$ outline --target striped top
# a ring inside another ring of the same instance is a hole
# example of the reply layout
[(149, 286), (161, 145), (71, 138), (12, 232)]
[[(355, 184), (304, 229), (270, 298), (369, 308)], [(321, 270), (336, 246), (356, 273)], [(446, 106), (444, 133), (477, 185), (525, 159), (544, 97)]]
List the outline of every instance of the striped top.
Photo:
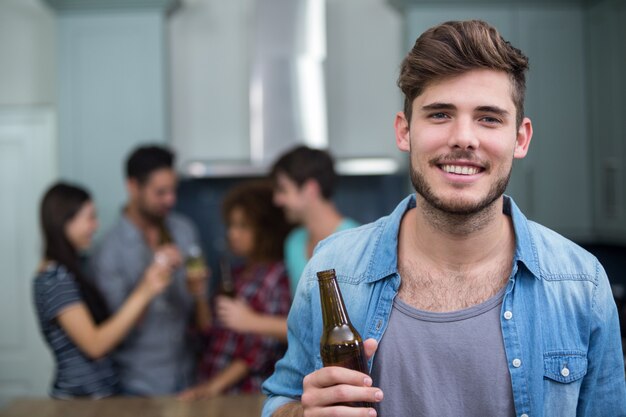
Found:
[(67, 308), (83, 302), (79, 287), (72, 274), (63, 266), (52, 264), (45, 270), (37, 275), (33, 281), (33, 290), (34, 302), (42, 334), (53, 353), (56, 363), (56, 371), (50, 393), (51, 397), (60, 398), (87, 397), (99, 398), (117, 394), (118, 381), (110, 359), (106, 357), (97, 360), (93, 360), (84, 355), (68, 336), (57, 320), (58, 315)]

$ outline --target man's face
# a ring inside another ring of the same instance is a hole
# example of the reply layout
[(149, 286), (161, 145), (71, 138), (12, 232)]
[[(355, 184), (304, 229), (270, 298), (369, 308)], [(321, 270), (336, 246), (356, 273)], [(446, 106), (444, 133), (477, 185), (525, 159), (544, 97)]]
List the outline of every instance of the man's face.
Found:
[(132, 193), (140, 213), (149, 221), (154, 222), (159, 222), (164, 219), (176, 203), (176, 194), (177, 178), (175, 173), (172, 169), (166, 168), (162, 168), (151, 173), (144, 184), (136, 184)]
[(305, 184), (301, 187), (284, 173), (280, 172), (276, 176), (275, 185), (273, 195), (273, 201), (276, 206), (282, 208), (288, 221), (294, 223), (301, 223), (303, 220), (303, 216), (306, 206), (307, 199), (306, 195)]
[(522, 158), (526, 155), (532, 134), (532, 127), (529, 119), (525, 118), (520, 127), (515, 126), (516, 109), (512, 99), (511, 83), (506, 72), (478, 69), (456, 76), (435, 81), (424, 89), (423, 93), (414, 100), (410, 127), (402, 112), (396, 116), (396, 135), (398, 148), (410, 153), (411, 179), (418, 194), (430, 205), (446, 213), (471, 214), (479, 212), (499, 198), (505, 191), (511, 173), (513, 158)]

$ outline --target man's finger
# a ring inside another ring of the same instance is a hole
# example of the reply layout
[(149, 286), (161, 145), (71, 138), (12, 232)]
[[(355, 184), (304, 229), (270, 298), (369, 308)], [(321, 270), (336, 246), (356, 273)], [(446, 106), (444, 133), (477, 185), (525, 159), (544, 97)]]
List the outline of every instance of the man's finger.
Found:
[(319, 389), (305, 390), (301, 398), (304, 409), (322, 408), (340, 405), (346, 405), (361, 406), (361, 408), (367, 408), (366, 403), (373, 404), (379, 402), (383, 399), (383, 394), (380, 388), (349, 385), (345, 384), (342, 384)]
[(304, 378), (303, 385), (315, 388), (323, 388), (341, 384), (346, 384), (360, 387), (367, 386), (371, 386), (371, 378), (367, 375), (357, 371), (341, 367), (333, 366), (329, 366), (320, 369), (308, 375)]
[(376, 417), (378, 412), (373, 408), (355, 407), (341, 406), (337, 406), (333, 407), (327, 408), (322, 408), (318, 409), (318, 411), (311, 414), (312, 417), (318, 416), (325, 416), (330, 415), (346, 417)]
[(378, 343), (375, 338), (374, 340), (373, 338), (369, 338), (364, 341), (364, 349), (367, 359), (371, 358), (377, 349), (378, 345)]
[(366, 403), (375, 403), (381, 401), (383, 398), (383, 394), (381, 389), (373, 387), (361, 387), (350, 385), (341, 384), (323, 390), (324, 394), (322, 401), (326, 404)]

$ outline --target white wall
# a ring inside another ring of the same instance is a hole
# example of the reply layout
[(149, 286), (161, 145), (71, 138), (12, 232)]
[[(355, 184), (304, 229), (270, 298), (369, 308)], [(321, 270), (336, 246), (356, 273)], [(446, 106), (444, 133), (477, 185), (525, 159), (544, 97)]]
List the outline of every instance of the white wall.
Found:
[(2, 200), (0, 211), (0, 300), (0, 408), (14, 396), (35, 395), (45, 396), (52, 375), (53, 365), (49, 350), (44, 344), (36, 323), (31, 295), (31, 282), (41, 255), (41, 248), (38, 219), (38, 203), (44, 190), (58, 175), (58, 151), (56, 129), (56, 108), (57, 75), (56, 66), (57, 32), (55, 14), (36, 0), (0, 0), (0, 193)]
[(60, 168), (62, 176), (84, 185), (91, 191), (99, 211), (101, 230), (106, 230), (117, 220), (119, 212), (126, 200), (124, 177), (124, 162), (129, 153), (138, 145), (148, 143), (165, 143), (168, 139), (169, 116), (166, 89), (167, 81), (165, 67), (166, 58), (164, 13), (160, 10), (124, 10), (67, 12), (59, 15), (59, 55), (60, 81), (59, 100)]
[(56, 67), (56, 25), (55, 14), (37, 0), (1, 0), (0, 6), (0, 106), (48, 103), (54, 103), (56, 99), (57, 72)]

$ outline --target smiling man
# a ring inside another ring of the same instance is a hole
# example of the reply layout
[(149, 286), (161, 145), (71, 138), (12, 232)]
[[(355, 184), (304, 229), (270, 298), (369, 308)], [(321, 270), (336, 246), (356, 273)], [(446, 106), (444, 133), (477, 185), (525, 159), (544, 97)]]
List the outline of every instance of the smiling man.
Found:
[[(626, 416), (626, 388), (617, 313), (605, 271), (593, 256), (556, 233), (526, 219), (510, 197), (504, 195), (514, 159), (526, 156), (532, 136), (532, 122), (524, 116), (525, 75), (529, 60), (483, 21), (446, 22), (423, 33), (403, 62), (398, 83), (405, 97), (404, 110), (395, 116), (396, 146), (410, 155), (410, 177), (417, 193), (406, 198), (390, 215), (368, 225), (334, 235), (320, 243), (305, 270), (289, 318), (288, 351), (264, 386), (268, 398), (262, 416), (433, 416), (514, 417)], [(319, 349), (322, 322), (316, 272), (334, 268), (353, 324), (366, 339), (365, 347), (370, 359), (370, 376), (342, 368), (322, 367)], [(375, 408), (346, 407), (346, 402), (371, 402)]]
[(95, 282), (112, 312), (116, 311), (130, 295), (158, 251), (167, 255), (165, 260), (175, 267), (171, 285), (151, 302), (143, 317), (112, 356), (119, 375), (123, 394), (144, 396), (174, 394), (186, 388), (193, 382), (195, 364), (189, 332), (190, 321), (195, 306), (204, 305), (204, 274), (194, 274), (196, 286), (188, 285), (188, 272), (182, 264), (182, 259), (199, 246), (198, 235), (195, 227), (186, 217), (172, 211), (176, 201), (177, 176), (174, 170), (174, 154), (162, 146), (140, 146), (130, 154), (126, 162), (126, 185), (128, 200), (117, 222), (105, 235), (91, 256), (90, 265)]

